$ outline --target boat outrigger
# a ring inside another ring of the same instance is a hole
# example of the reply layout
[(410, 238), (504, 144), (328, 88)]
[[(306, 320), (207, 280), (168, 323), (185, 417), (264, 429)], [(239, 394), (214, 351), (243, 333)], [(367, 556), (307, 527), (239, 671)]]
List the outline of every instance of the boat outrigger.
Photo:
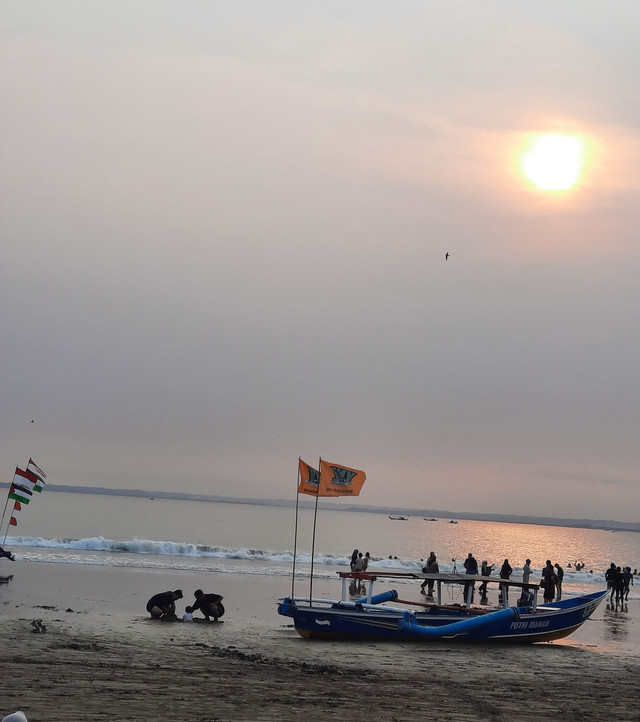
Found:
[[(581, 626), (595, 611), (607, 594), (605, 590), (539, 605), (537, 601), (538, 584), (463, 574), (425, 574), (406, 572), (338, 572), (342, 582), (342, 600), (303, 597), (285, 598), (278, 606), (278, 613), (292, 618), (297, 632), (304, 638), (323, 638), (362, 639), (474, 641), (524, 644), (555, 640), (569, 635)], [(428, 597), (426, 601), (411, 601), (400, 599), (395, 589), (374, 595), (373, 586), (378, 579), (403, 581), (422, 580), (437, 588), (435, 599)], [(502, 607), (496, 608), (472, 606), (474, 587), (473, 583), (500, 584)], [(442, 585), (465, 585), (465, 599), (463, 604), (442, 604)], [(348, 582), (360, 589), (363, 583), (369, 584), (366, 596), (353, 600), (348, 599)], [(520, 593), (516, 606), (509, 606), (509, 591), (514, 597)]]

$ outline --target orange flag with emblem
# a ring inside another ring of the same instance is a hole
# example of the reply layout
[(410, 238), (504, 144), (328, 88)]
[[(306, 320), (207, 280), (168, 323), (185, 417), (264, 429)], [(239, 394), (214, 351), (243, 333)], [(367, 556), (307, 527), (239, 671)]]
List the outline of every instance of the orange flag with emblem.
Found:
[(299, 464), (300, 480), (298, 489), (298, 493), (302, 493), (315, 496), (318, 494), (319, 478), (320, 476), (319, 471), (310, 466), (299, 457)]
[(365, 472), (363, 471), (321, 460), (320, 465), (320, 481), (318, 489), (318, 495), (327, 497), (344, 496), (358, 496), (361, 488), (366, 478)]

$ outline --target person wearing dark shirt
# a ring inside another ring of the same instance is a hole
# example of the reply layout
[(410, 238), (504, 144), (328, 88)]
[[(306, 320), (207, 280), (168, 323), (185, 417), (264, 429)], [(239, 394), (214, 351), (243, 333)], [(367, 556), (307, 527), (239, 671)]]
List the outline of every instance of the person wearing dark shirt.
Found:
[(564, 573), (563, 569), (558, 563), (554, 563), (554, 567), (556, 571), (555, 573), (557, 578), (556, 589), (556, 600), (561, 600), (562, 594), (562, 584)]
[[(487, 561), (483, 560), (481, 567), (481, 575), (488, 578), (491, 574), (494, 565), (489, 565)], [(481, 603), (487, 604), (487, 586), (488, 582), (484, 581), (480, 586)]]
[[(432, 550), (422, 570), (423, 573), (429, 573), (429, 566), (436, 562), (436, 556)], [(424, 591), (428, 583), (426, 579), (421, 585), (421, 591), (425, 592)], [(433, 583), (431, 583), (430, 588), (432, 591), (433, 587)]]
[(625, 566), (623, 573), (624, 588), (625, 596), (625, 600), (628, 600), (628, 596), (630, 589), (630, 585), (633, 585), (633, 575), (629, 566)]
[[(464, 562), (464, 567), (467, 575), (478, 575), (478, 564), (472, 553), (469, 553), (467, 558)], [(473, 600), (473, 591), (475, 586), (475, 582), (469, 582), (465, 584), (464, 591), (464, 597), (466, 602), (468, 598), (469, 589), (471, 589), (471, 597)]]
[(546, 560), (546, 565), (542, 572), (542, 579), (541, 584), (544, 591), (544, 603), (550, 603), (554, 601), (556, 587), (558, 580), (557, 576), (555, 573), (554, 568), (550, 560)]
[(624, 579), (621, 567), (617, 566), (615, 571), (613, 575), (613, 587), (615, 594), (615, 602), (617, 607), (618, 603), (624, 603)]
[(614, 586), (614, 577), (616, 570), (616, 566), (614, 562), (611, 562), (609, 569), (605, 573), (605, 581), (607, 582), (607, 586), (611, 591), (610, 602), (613, 602), (614, 595), (615, 591)]
[[(509, 563), (509, 559), (505, 559), (499, 573), (499, 578), (508, 580), (511, 575), (513, 570)], [(500, 585), (499, 600), (501, 602), (508, 599), (508, 585)]]
[(181, 590), (162, 592), (155, 595), (148, 601), (146, 608), (150, 614), (152, 619), (170, 618), (171, 616), (175, 616), (175, 601), (182, 598), (183, 594)]
[(467, 558), (464, 562), (464, 567), (467, 574), (478, 575), (478, 564), (476, 559), (474, 558), (472, 553), (469, 553)]
[(222, 596), (215, 594), (205, 594), (200, 588), (194, 592), (196, 600), (192, 607), (193, 612), (199, 609), (205, 617), (208, 622), (212, 616), (214, 622), (218, 621), (220, 617), (224, 615), (225, 610), (222, 604)]

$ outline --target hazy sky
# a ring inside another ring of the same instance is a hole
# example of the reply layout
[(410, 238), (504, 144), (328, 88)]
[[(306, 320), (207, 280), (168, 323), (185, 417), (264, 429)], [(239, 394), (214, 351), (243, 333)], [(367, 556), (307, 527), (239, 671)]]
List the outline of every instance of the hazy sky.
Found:
[[(640, 502), (640, 2), (464, 1), (318, 1), (3, 0), (1, 12), (0, 456), (6, 482), (31, 455), (54, 483), (294, 499), (299, 455), (313, 465), (321, 458), (366, 470), (368, 477), (357, 504), (639, 521)], [(521, 151), (534, 133), (573, 133), (587, 148), (578, 185), (565, 193), (537, 190), (520, 172)]]

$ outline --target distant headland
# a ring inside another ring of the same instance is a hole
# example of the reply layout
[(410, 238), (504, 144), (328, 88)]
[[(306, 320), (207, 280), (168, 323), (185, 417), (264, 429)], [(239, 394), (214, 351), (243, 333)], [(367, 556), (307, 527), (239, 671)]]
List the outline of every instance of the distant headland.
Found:
[[(420, 516), (429, 518), (483, 521), (594, 529), (618, 532), (640, 532), (640, 523), (622, 522), (611, 520), (602, 520), (523, 516), (514, 515), (400, 507), (356, 506), (337, 502), (333, 499), (322, 499), (335, 511), (352, 511), (409, 516)], [(135, 489), (116, 489), (97, 487), (63, 485), (48, 483), (46, 487), (47, 492), (58, 492), (94, 494), (163, 499), (287, 507), (295, 507), (296, 500), (247, 498), (175, 492), (152, 491)], [(305, 508), (313, 508), (314, 502), (306, 498), (299, 500), (299, 506)], [(0, 483), (0, 488), (8, 488), (9, 484)]]

